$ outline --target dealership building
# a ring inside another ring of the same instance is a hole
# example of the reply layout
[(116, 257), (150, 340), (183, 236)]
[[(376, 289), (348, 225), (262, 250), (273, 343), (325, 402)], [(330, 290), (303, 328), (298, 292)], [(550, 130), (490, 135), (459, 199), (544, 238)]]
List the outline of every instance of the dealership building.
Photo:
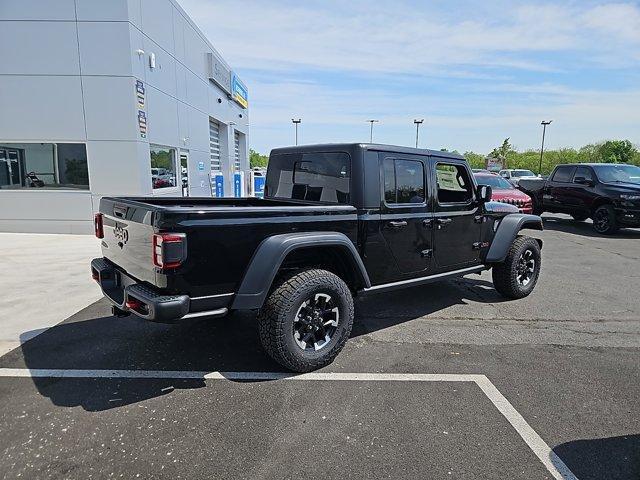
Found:
[(247, 88), (175, 0), (0, 0), (0, 232), (90, 233), (101, 195), (150, 196), (243, 196), (249, 193), (249, 168), (247, 137), (249, 125)]

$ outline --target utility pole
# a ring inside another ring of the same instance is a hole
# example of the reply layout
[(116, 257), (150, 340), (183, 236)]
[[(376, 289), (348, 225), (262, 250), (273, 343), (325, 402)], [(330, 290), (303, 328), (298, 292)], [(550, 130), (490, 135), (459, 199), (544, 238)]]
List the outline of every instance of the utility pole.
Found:
[(379, 120), (372, 119), (366, 121), (370, 123), (370, 143), (374, 143), (372, 142), (373, 134), (373, 124), (379, 122)]
[(295, 144), (297, 147), (298, 143), (298, 126), (301, 122), (301, 121), (300, 117), (299, 119), (292, 119), (292, 122), (295, 126)]
[(413, 121), (416, 126), (416, 138), (415, 147), (418, 148), (419, 133), (419, 129), (420, 125), (424, 122), (424, 119), (419, 119), (421, 120), (414, 119), (414, 121)]
[(540, 157), (539, 166), (539, 170), (538, 174), (541, 175), (542, 171), (542, 166), (544, 147), (545, 136), (546, 130), (546, 126), (551, 124), (553, 120), (548, 120), (550, 121), (542, 121), (541, 124), (543, 126), (543, 130), (542, 141)]

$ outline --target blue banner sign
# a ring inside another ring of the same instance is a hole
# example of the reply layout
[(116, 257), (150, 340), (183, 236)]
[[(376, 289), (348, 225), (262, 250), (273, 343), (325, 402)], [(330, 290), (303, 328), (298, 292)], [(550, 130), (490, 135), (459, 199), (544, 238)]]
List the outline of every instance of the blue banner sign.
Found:
[(224, 177), (221, 173), (217, 173), (214, 175), (215, 189), (215, 197), (218, 198), (224, 197)]
[(241, 197), (242, 195), (242, 176), (240, 172), (235, 172), (234, 175), (234, 196), (237, 197)]
[(232, 98), (245, 109), (248, 108), (248, 92), (247, 88), (237, 76), (234, 72), (232, 75), (232, 85), (231, 83), (232, 91)]
[(254, 176), (254, 193), (255, 197), (262, 198), (264, 198), (265, 178), (264, 176), (256, 176), (258, 175)]

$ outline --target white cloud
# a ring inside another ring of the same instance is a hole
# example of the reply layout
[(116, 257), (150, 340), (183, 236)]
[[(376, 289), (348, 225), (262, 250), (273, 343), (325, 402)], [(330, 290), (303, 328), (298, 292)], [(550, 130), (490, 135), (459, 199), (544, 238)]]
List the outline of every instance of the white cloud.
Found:
[(507, 136), (522, 148), (538, 146), (540, 119), (555, 118), (549, 141), (551, 146), (579, 145), (609, 137), (625, 137), (640, 142), (640, 90), (623, 77), (640, 77), (640, 5), (632, 3), (596, 3), (577, 1), (558, 3), (474, 2), (412, 3), (407, 0), (390, 2), (336, 1), (279, 2), (226, 0), (178, 0), (233, 68), (240, 71), (251, 92), (251, 143), (261, 151), (292, 142), (291, 115), (302, 116), (304, 142), (361, 141), (367, 138), (366, 118), (380, 118), (383, 122), (375, 127), (378, 141), (411, 144), (413, 133), (412, 118), (426, 117), (425, 133), (432, 145), (486, 151)]

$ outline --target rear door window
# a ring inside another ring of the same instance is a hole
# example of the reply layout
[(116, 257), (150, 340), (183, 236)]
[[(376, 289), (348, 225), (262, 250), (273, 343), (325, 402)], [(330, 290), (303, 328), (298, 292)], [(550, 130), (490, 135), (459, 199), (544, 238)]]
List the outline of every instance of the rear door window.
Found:
[(388, 158), (384, 160), (383, 168), (384, 172), (384, 195), (386, 204), (423, 204), (425, 201), (425, 172), (423, 162), (415, 160), (395, 159)]
[(576, 167), (570, 166), (564, 166), (562, 167), (558, 167), (555, 172), (553, 176), (552, 181), (557, 182), (562, 182), (566, 183), (571, 182), (575, 168)]

